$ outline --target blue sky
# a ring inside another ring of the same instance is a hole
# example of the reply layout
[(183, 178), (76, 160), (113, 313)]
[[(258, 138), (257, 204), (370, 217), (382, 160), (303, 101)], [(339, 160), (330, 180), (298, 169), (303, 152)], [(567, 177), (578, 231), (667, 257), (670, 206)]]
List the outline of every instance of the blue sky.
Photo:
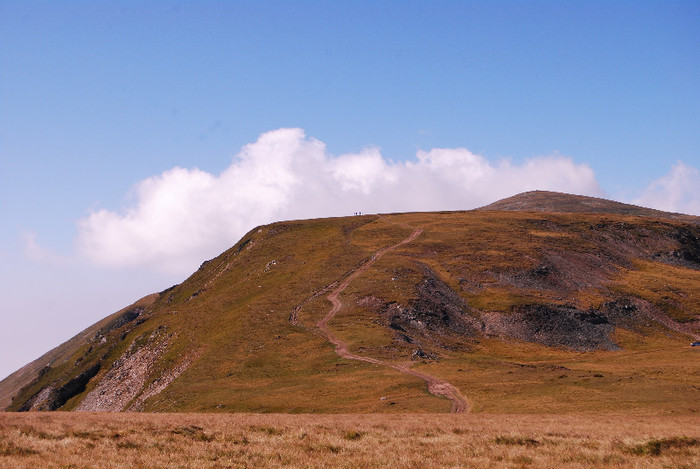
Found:
[(534, 187), (589, 194), (700, 215), (700, 5), (696, 2), (634, 2), (248, 1), (233, 2), (97, 1), (44, 2), (6, 0), (0, 4), (0, 290), (0, 377), (5, 375), (109, 313), (146, 294), (182, 280), (203, 260), (219, 253), (255, 224), (274, 220), (389, 210), (467, 209)]

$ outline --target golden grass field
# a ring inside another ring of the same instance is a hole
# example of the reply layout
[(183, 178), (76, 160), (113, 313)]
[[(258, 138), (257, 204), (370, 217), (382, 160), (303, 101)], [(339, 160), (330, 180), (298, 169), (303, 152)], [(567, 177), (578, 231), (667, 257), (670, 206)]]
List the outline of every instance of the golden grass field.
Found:
[(507, 415), (485, 414), (453, 415), (422, 414), (318, 415), (235, 414), (33, 413), (0, 413), (0, 468), (222, 468), (271, 467), (421, 468), (458, 467), (498, 468), (595, 468), (618, 467), (649, 468), (700, 468), (700, 419), (693, 416), (565, 415)]

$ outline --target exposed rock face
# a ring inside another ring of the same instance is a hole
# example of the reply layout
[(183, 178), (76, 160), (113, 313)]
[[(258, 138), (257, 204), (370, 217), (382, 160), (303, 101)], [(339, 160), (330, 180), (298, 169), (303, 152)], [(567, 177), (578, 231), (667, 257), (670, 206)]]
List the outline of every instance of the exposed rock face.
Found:
[(572, 307), (555, 305), (525, 305), (516, 308), (511, 314), (488, 313), (484, 315), (485, 323), (485, 332), (491, 335), (508, 336), (525, 341), (538, 343), (549, 346), (564, 347), (579, 351), (590, 351), (599, 349), (614, 350), (619, 348), (609, 337), (615, 328), (605, 315), (598, 311), (584, 311)]
[(483, 314), (486, 335), (506, 336), (525, 341), (538, 343), (549, 346), (563, 347), (579, 351), (608, 350), (619, 350), (618, 346), (610, 337), (616, 326), (630, 330), (640, 330), (642, 324), (658, 323), (670, 330), (696, 337), (700, 337), (693, 327), (694, 323), (683, 324), (673, 320), (647, 302), (637, 299), (622, 298), (604, 303), (598, 310), (581, 310), (570, 306), (552, 305), (526, 305), (517, 307), (511, 314), (491, 313)]
[(125, 325), (137, 319), (144, 312), (146, 308), (142, 307), (135, 307), (130, 309), (129, 309), (120, 315), (110, 324), (106, 327), (101, 330), (99, 334), (104, 335)]
[(479, 328), (470, 314), (471, 310), (465, 301), (451, 288), (437, 277), (433, 272), (426, 268), (426, 276), (422, 283), (418, 285), (418, 299), (412, 302), (410, 306), (417, 320), (423, 321), (429, 330), (439, 330), (443, 328), (447, 328), (454, 333), (473, 337)]
[(481, 328), (476, 319), (469, 314), (471, 310), (464, 300), (452, 289), (442, 281), (431, 271), (424, 267), (425, 276), (423, 282), (417, 286), (418, 298), (405, 307), (395, 303), (386, 305), (383, 315), (387, 319), (389, 327), (400, 332), (422, 335), (458, 335), (472, 337)]
[(631, 330), (638, 329), (640, 324), (640, 318), (642, 314), (638, 305), (639, 301), (633, 301), (628, 298), (625, 298), (606, 302), (600, 307), (600, 312), (603, 313), (610, 323), (617, 327), (620, 327)]
[(22, 410), (36, 411), (41, 410), (44, 405), (48, 400), (54, 390), (54, 386), (47, 386), (38, 393), (33, 400), (27, 402)]
[(675, 239), (677, 239), (680, 245), (679, 249), (673, 252), (673, 255), (685, 262), (685, 264), (696, 269), (700, 269), (700, 229), (692, 229), (688, 227), (682, 227), (677, 229), (674, 235)]
[(36, 396), (24, 403), (19, 411), (34, 410), (44, 411), (47, 410), (56, 410), (63, 406), (68, 400), (84, 391), (88, 382), (99, 372), (102, 365), (98, 362), (87, 369), (63, 385), (57, 387), (49, 386), (41, 390)]
[(416, 287), (417, 298), (405, 305), (394, 302), (385, 303), (380, 307), (381, 300), (374, 297), (362, 299), (360, 303), (366, 308), (379, 313), (386, 325), (395, 331), (395, 339), (416, 347), (412, 355), (412, 359), (438, 359), (440, 349), (465, 349), (470, 345), (464, 340), (476, 337), (481, 328), (481, 322), (473, 316), (478, 313), (470, 308), (463, 298), (426, 266), (418, 265), (424, 271), (424, 278)]
[(154, 364), (165, 352), (171, 343), (172, 336), (158, 337), (154, 332), (145, 345), (138, 346), (134, 343), (120, 358), (115, 361), (111, 368), (100, 381), (98, 385), (85, 396), (76, 409), (83, 411), (123, 411), (142, 392)]
[[(616, 326), (631, 330), (638, 328), (642, 316), (651, 317), (651, 306), (642, 307), (632, 300), (625, 298), (606, 302), (597, 310), (583, 310), (569, 306), (553, 304), (529, 304), (517, 306), (509, 313), (502, 313), (474, 310), (451, 288), (429, 269), (423, 266), (425, 277), (416, 290), (418, 298), (412, 301), (406, 306), (396, 303), (387, 303), (380, 309), (377, 304), (380, 300), (374, 297), (367, 297), (359, 303), (369, 309), (378, 310), (385, 319), (387, 325), (396, 331), (396, 338), (406, 343), (421, 347), (448, 347), (452, 341), (447, 339), (457, 337), (476, 337), (482, 333), (491, 336), (507, 337), (548, 346), (568, 348), (576, 351), (617, 350), (619, 346), (610, 338)], [(562, 263), (560, 259), (557, 265), (543, 264), (517, 277), (511, 277), (508, 281), (542, 289), (553, 283), (561, 290), (572, 285), (563, 286), (565, 280), (559, 271)]]
[(181, 363), (171, 370), (163, 373), (159, 376), (139, 395), (133, 400), (126, 410), (133, 411), (139, 411), (143, 410), (146, 400), (160, 393), (165, 389), (178, 377), (187, 369), (195, 357), (195, 355), (191, 355), (186, 357), (185, 357)]

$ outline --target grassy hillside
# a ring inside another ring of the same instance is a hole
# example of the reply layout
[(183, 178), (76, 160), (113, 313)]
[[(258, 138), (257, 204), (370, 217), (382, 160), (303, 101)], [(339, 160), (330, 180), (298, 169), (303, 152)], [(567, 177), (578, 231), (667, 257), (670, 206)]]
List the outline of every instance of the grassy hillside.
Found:
[[(228, 251), (205, 263), (186, 281), (89, 329), (62, 349), (62, 361), (46, 356), (36, 362), (42, 373), (10, 377), (0, 384), (0, 393), (23, 383), (9, 410), (150, 410), (154, 411), (335, 413), (346, 412), (448, 412), (452, 403), (429, 392), (425, 382), (385, 365), (404, 366), (451, 383), (468, 399), (472, 411), (537, 413), (595, 411), (693, 414), (700, 401), (698, 351), (688, 345), (700, 332), (700, 229), (696, 218), (655, 215), (600, 202), (590, 211), (569, 209), (586, 198), (559, 196), (547, 199), (546, 210), (481, 210), (466, 212), (397, 214), (276, 223), (253, 229)], [(343, 306), (328, 326), (353, 354), (374, 359), (381, 365), (341, 358), (316, 325), (331, 309), (327, 295), (360, 266), (367, 268), (338, 293)], [(378, 250), (398, 243), (419, 227), (421, 236), (379, 257)], [(508, 202), (522, 208), (531, 195)]]

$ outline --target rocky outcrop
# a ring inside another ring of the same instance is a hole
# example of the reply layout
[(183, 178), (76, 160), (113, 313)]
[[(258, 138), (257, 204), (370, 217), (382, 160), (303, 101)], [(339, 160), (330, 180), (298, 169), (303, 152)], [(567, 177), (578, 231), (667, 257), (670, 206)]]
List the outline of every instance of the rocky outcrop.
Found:
[(20, 411), (31, 410), (45, 411), (48, 410), (56, 410), (61, 407), (70, 399), (85, 391), (87, 383), (100, 371), (101, 365), (99, 361), (62, 385), (54, 386), (48, 386), (42, 390), (29, 400), (19, 409)]
[(481, 327), (478, 322), (471, 314), (471, 309), (458, 294), (429, 269), (424, 267), (425, 278), (416, 288), (418, 297), (407, 306), (403, 306), (397, 303), (391, 303), (386, 305), (382, 314), (391, 328), (397, 331), (411, 335), (426, 336), (430, 337), (458, 335), (464, 337), (473, 337)]
[[(81, 411), (123, 411), (141, 394), (151, 373), (154, 364), (158, 361), (171, 345), (174, 335), (155, 331), (148, 339), (145, 344), (139, 345), (136, 339), (124, 354), (114, 362), (111, 368), (101, 379), (97, 386), (87, 394), (75, 409)], [(155, 394), (153, 385), (148, 389), (149, 397)], [(147, 397), (139, 401), (141, 406)], [(165, 386), (171, 382), (173, 377)]]
[(131, 402), (126, 410), (131, 411), (142, 411), (147, 400), (163, 391), (189, 367), (196, 355), (195, 353), (184, 358), (181, 363), (172, 369), (161, 374), (140, 394)]
[(483, 315), (486, 335), (507, 336), (523, 341), (538, 343), (546, 346), (563, 347), (578, 351), (607, 350), (615, 350), (619, 348), (611, 339), (609, 335), (613, 332), (614, 327), (605, 315), (598, 311), (587, 311), (568, 306), (532, 304), (517, 307), (511, 314), (487, 313)]
[(673, 236), (679, 243), (679, 248), (671, 253), (673, 256), (681, 261), (683, 265), (700, 270), (700, 228), (682, 227), (678, 227), (673, 235)]

